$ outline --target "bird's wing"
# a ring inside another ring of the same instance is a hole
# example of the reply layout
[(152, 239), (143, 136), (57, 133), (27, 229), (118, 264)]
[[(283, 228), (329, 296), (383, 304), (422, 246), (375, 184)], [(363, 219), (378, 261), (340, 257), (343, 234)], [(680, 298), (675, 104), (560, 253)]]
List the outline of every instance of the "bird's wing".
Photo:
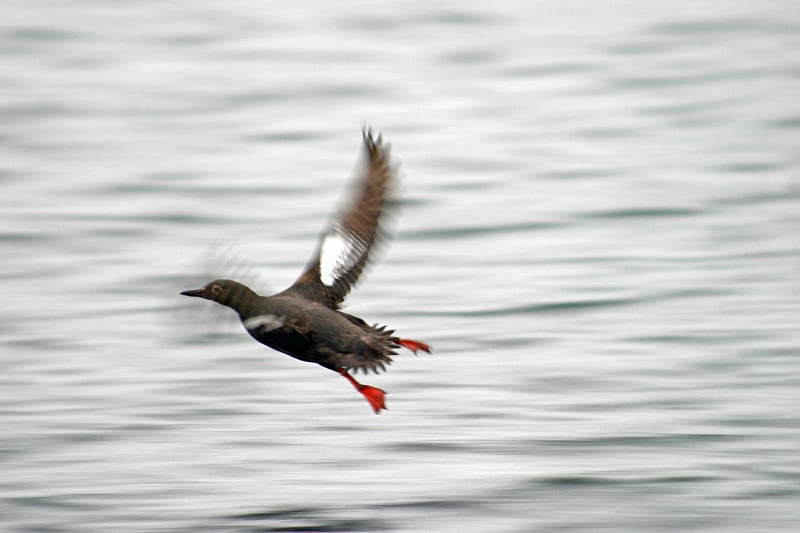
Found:
[(390, 146), (383, 144), (381, 135), (374, 139), (371, 130), (364, 128), (363, 139), (368, 163), (356, 181), (357, 189), (355, 201), (323, 234), (317, 249), (303, 274), (284, 292), (323, 304), (333, 309), (337, 309), (355, 284), (367, 263), (370, 253), (382, 234), (380, 219), (385, 209), (395, 170), (390, 163)]

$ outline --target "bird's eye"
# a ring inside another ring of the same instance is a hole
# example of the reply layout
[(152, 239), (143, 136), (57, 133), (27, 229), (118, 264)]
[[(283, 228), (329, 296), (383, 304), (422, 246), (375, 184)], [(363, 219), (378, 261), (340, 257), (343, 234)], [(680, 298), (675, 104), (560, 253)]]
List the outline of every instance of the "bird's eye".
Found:
[(222, 287), (219, 285), (215, 285), (217, 284), (213, 285), (211, 289), (212, 293), (216, 294), (218, 295), (222, 293)]

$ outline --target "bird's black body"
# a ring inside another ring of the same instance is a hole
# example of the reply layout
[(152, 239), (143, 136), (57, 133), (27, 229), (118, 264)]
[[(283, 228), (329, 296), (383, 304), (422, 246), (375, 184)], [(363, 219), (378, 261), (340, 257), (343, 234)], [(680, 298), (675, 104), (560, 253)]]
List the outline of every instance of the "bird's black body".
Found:
[(248, 333), (256, 340), (274, 349), (303, 361), (314, 362), (334, 371), (344, 368), (348, 370), (383, 370), (399, 346), (391, 331), (371, 326), (358, 318), (297, 296), (283, 293), (268, 297), (259, 296), (244, 286), (232, 280), (215, 280), (210, 286), (221, 287), (223, 295), (228, 294), (233, 296), (218, 301), (236, 310)]
[(379, 136), (376, 142), (369, 131), (364, 131), (364, 142), (368, 158), (367, 170), (360, 180), (361, 190), (354, 204), (324, 233), (317, 251), (304, 272), (291, 287), (273, 296), (260, 296), (240, 282), (224, 279), (215, 280), (200, 289), (185, 291), (181, 294), (212, 300), (235, 310), (249, 334), (259, 342), (302, 361), (313, 362), (343, 375), (365, 396), (376, 412), (383, 408), (383, 391), (355, 381), (347, 371), (378, 371), (390, 364), (397, 348), (403, 346), (413, 351), (431, 351), (425, 343), (399, 338), (383, 327), (371, 326), (361, 319), (341, 311), (339, 307), (366, 265), (371, 250), (381, 234), (380, 220), (395, 171), (390, 164), (388, 148), (383, 146)]

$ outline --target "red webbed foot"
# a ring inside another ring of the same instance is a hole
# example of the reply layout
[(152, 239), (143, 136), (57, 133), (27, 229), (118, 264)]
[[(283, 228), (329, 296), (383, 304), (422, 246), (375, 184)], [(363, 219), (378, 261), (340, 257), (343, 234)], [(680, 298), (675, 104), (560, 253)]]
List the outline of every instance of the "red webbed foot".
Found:
[(339, 373), (348, 380), (359, 393), (361, 393), (371, 406), (375, 414), (379, 414), (381, 410), (387, 410), (385, 403), (385, 391), (379, 388), (368, 385), (361, 384), (357, 381), (343, 368), (339, 369)]
[(407, 339), (399, 339), (394, 342), (412, 351), (416, 355), (419, 350), (421, 350), (427, 353), (431, 353), (431, 349), (429, 345), (425, 343), (419, 341)]
[(363, 395), (370, 405), (375, 413), (375, 414), (379, 414), (381, 410), (387, 410), (385, 403), (385, 391), (379, 388), (367, 385), (361, 385), (359, 392)]

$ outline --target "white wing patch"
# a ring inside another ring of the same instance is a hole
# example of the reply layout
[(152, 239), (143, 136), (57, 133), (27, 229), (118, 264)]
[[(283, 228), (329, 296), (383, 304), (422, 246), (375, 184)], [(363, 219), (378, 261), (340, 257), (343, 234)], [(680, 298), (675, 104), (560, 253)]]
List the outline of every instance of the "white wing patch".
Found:
[(321, 246), (320, 259), (320, 280), (327, 286), (331, 286), (356, 264), (367, 248), (366, 244), (357, 236), (347, 231), (339, 225), (335, 225), (323, 239)]
[(255, 330), (263, 327), (267, 331), (277, 329), (284, 325), (286, 318), (285, 316), (280, 316), (269, 314), (264, 314), (251, 317), (242, 322), (247, 330)]

